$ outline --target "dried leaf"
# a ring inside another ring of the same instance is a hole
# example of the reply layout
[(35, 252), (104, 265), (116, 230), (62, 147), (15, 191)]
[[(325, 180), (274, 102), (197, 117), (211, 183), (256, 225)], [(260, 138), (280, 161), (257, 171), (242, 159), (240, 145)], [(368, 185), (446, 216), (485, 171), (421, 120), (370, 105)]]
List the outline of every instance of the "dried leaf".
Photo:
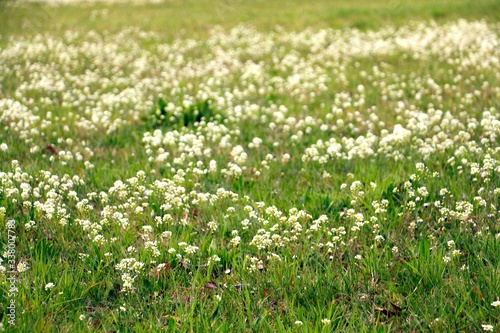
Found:
[(153, 268), (152, 268), (149, 274), (151, 276), (156, 277), (154, 278), (159, 279), (160, 275), (159, 270), (155, 267)]
[(390, 303), (393, 309), (395, 314), (399, 314), (402, 310), (403, 312), (403, 308), (402, 308), (391, 302)]
[(185, 260), (180, 260), (179, 262), (179, 266), (185, 268), (185, 269), (189, 269), (189, 264), (184, 261)]
[(170, 264), (166, 263), (159, 269), (157, 268), (159, 267), (153, 267), (150, 271), (149, 275), (154, 277), (157, 279), (159, 279), (162, 272), (167, 273), (170, 269)]
[(393, 310), (388, 309), (386, 308), (382, 308), (375, 306), (374, 305), (374, 310), (379, 312), (390, 318), (394, 316), (400, 315), (404, 308), (402, 308), (395, 304), (391, 302), (390, 303), (390, 304)]
[(375, 306), (374, 305), (374, 310), (379, 312), (383, 314), (389, 318), (390, 318), (396, 315), (396, 313), (388, 309), (382, 308)]
[(92, 323), (93, 325), (93, 327), (99, 327), (100, 325), (100, 320), (98, 318), (94, 318)]
[(205, 285), (205, 287), (206, 289), (213, 290), (217, 289), (217, 286), (215, 282), (207, 282)]
[(484, 302), (485, 298), (479, 289), (479, 288), (476, 287), (474, 291), (481, 299), (482, 300), (483, 300)]
[(54, 155), (57, 155), (58, 153), (56, 149), (50, 144), (48, 144), (47, 143), (46, 148), (45, 150), (50, 153)]
[(191, 211), (193, 219), (197, 219), (198, 215), (198, 212), (195, 208), (191, 208)]

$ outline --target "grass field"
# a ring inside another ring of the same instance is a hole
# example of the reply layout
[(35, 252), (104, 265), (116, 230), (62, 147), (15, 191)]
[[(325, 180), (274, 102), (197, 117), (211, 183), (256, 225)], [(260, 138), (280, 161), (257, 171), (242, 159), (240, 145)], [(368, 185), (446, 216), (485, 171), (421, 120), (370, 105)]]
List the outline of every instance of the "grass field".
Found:
[(500, 332), (500, 12), (499, 1), (270, 1), (185, 1), (150, 4), (108, 4), (49, 6), (38, 3), (0, 4), (0, 304), (0, 330), (15, 332)]
[(344, 0), (333, 1), (327, 0), (304, 1), (298, 0), (166, 0), (159, 4), (138, 5), (120, 4), (108, 5), (100, 3), (83, 6), (45, 6), (39, 3), (31, 3), (23, 0), (15, 7), (4, 5), (2, 10), (2, 2), (11, 4), (12, 0), (0, 0), (0, 17), (2, 24), (3, 35), (16, 34), (31, 34), (41, 32), (60, 34), (67, 29), (74, 31), (109, 31), (115, 33), (126, 27), (133, 26), (142, 30), (158, 32), (165, 40), (196, 36), (203, 39), (215, 25), (229, 29), (241, 23), (249, 24), (261, 31), (273, 30), (277, 24), (289, 30), (299, 31), (308, 28), (355, 28), (363, 30), (380, 28), (388, 24), (399, 26), (415, 20), (433, 20), (441, 22), (463, 18), (470, 20), (486, 19), (491, 22), (498, 22), (500, 18), (500, 2), (496, 0), (478, 0), (470, 1), (444, 0), (440, 1), (426, 0), (411, 1), (405, 0), (360, 0), (356, 1)]

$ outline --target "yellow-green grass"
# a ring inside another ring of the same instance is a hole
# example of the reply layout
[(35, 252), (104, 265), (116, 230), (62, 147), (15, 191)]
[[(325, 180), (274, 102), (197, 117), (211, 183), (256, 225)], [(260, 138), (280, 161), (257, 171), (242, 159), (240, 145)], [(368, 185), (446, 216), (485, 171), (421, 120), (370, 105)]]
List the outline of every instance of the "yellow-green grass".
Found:
[[(147, 31), (157, 31), (167, 38), (181, 37), (206, 36), (207, 32), (215, 26), (230, 28), (241, 23), (250, 24), (263, 31), (273, 29), (277, 24), (289, 30), (301, 30), (305, 28), (346, 28), (373, 29), (389, 24), (398, 26), (414, 20), (435, 20), (440, 22), (461, 18), (474, 20), (483, 19), (490, 21), (498, 21), (500, 17), (500, 2), (496, 0), (446, 0), (442, 1), (422, 0), (417, 1), (401, 0), (354, 1), (344, 0), (335, 1), (325, 0), (304, 1), (298, 0), (168, 0), (158, 4), (100, 4), (80, 6), (68, 5), (54, 7), (34, 2), (15, 2), (4, 0), (4, 5), (0, 4), (0, 34), (7, 36), (11, 34), (27, 34), (48, 32), (61, 33), (67, 30), (87, 31), (91, 30), (116, 32), (126, 27), (135, 26)], [(104, 9), (108, 10), (108, 15), (104, 17), (98, 15), (92, 20), (92, 14)]]

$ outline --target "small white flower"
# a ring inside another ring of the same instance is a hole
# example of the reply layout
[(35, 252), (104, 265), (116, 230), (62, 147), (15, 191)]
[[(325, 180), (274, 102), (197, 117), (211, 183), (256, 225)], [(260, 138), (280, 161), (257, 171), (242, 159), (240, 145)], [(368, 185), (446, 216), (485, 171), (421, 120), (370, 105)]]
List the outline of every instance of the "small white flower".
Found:
[(493, 325), (486, 324), (482, 324), (482, 327), (484, 331), (493, 331), (493, 327), (494, 329)]
[(494, 307), (500, 307), (500, 300), (498, 300), (493, 302), (490, 304)]
[(298, 326), (302, 326), (303, 324), (303, 322), (299, 320), (296, 320), (294, 324)]
[(27, 271), (29, 269), (29, 265), (26, 262), (22, 261), (20, 262), (19, 262), (17, 266), (17, 270), (19, 273)]
[(325, 325), (327, 325), (331, 323), (331, 320), (327, 318), (323, 318), (321, 322)]
[(49, 290), (54, 288), (55, 286), (55, 284), (51, 282), (45, 285), (45, 290)]

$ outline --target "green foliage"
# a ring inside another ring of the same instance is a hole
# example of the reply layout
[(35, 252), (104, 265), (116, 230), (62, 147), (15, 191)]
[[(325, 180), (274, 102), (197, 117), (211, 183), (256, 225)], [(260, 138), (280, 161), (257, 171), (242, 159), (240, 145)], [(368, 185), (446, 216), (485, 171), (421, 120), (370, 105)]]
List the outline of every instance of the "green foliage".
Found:
[(162, 98), (158, 98), (157, 105), (152, 109), (151, 113), (143, 118), (143, 120), (148, 128), (156, 129), (157, 128), (174, 128), (191, 127), (203, 120), (207, 122), (216, 119), (220, 121), (223, 118), (220, 113), (215, 112), (212, 107), (212, 100), (206, 100), (187, 107), (183, 107), (181, 112), (174, 112), (167, 110), (167, 102)]

